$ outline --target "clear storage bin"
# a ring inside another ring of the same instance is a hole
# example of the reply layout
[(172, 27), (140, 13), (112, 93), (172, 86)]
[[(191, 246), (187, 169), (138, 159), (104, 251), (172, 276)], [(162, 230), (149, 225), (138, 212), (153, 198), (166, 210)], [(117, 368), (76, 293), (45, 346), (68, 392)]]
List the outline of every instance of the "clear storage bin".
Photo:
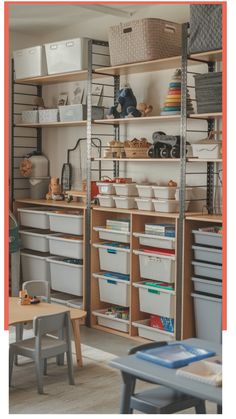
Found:
[(78, 211), (68, 212), (62, 210), (58, 210), (58, 211), (49, 212), (49, 218), (50, 230), (53, 231), (57, 232), (70, 234), (81, 235), (83, 234), (83, 220), (84, 218)]
[(105, 314), (106, 310), (94, 310), (92, 313), (93, 315), (97, 317), (97, 318), (98, 325), (104, 326), (108, 328), (114, 329), (119, 331), (126, 332), (126, 334), (129, 330), (129, 320), (125, 320), (113, 317)]
[(221, 249), (217, 249), (205, 247), (197, 246), (192, 246), (193, 251), (194, 255), (194, 259), (201, 261), (204, 261), (210, 263), (218, 264), (222, 264), (222, 251)]
[(51, 257), (47, 259), (50, 268), (51, 288), (54, 290), (70, 294), (79, 296), (83, 296), (83, 264), (78, 264), (72, 263), (73, 260), (69, 262), (64, 259), (66, 258), (58, 257)]
[(130, 274), (130, 249), (126, 246), (119, 245), (116, 243), (105, 243), (101, 244), (95, 243), (92, 245), (99, 250), (100, 269), (103, 270), (122, 273), (125, 274)]
[(149, 234), (141, 233), (133, 233), (134, 237), (137, 237), (139, 240), (139, 244), (144, 246), (148, 246), (157, 248), (170, 249), (175, 249), (175, 238), (170, 237), (153, 235)]
[(99, 194), (112, 195), (113, 195), (117, 192), (115, 192), (115, 188), (113, 184), (108, 182), (96, 182), (97, 187), (98, 185)]
[(41, 280), (45, 281), (49, 281), (50, 279), (50, 274), (47, 259), (49, 255), (48, 253), (43, 253), (45, 254), (34, 252), (26, 252), (21, 251), (21, 256), (22, 276), (23, 282), (28, 281)]
[(135, 185), (137, 186), (139, 197), (144, 198), (152, 198), (154, 195), (153, 188), (152, 190), (152, 185), (146, 185), (139, 184)]
[(74, 236), (76, 237), (71, 238), (71, 236), (66, 237), (66, 236), (60, 233), (56, 234), (52, 234), (48, 236), (50, 253), (53, 255), (63, 256), (71, 258), (80, 259), (84, 258), (83, 257), (83, 241), (82, 237)]
[(173, 283), (175, 280), (175, 256), (165, 256), (160, 254), (150, 253), (138, 250), (134, 250), (133, 253), (139, 256), (139, 260), (140, 274), (141, 278), (150, 279), (158, 281), (161, 281), (169, 283)]
[(97, 197), (99, 201), (100, 206), (114, 208), (112, 207), (116, 207), (115, 206), (114, 196), (110, 195), (97, 195)]
[(165, 186), (152, 186), (153, 191), (154, 193), (154, 197), (160, 199), (166, 200), (171, 199), (175, 199), (175, 195), (177, 188), (178, 187), (171, 186), (173, 187)]
[(40, 124), (45, 123), (58, 122), (59, 120), (59, 113), (58, 109), (43, 109), (38, 111), (39, 113), (39, 122)]
[(133, 322), (132, 321), (132, 325), (138, 329), (138, 336), (142, 337), (149, 340), (156, 341), (160, 341), (164, 340), (165, 341), (169, 341), (174, 340), (174, 336), (173, 334), (160, 329), (156, 328), (150, 326), (150, 321), (151, 320), (147, 319), (145, 320), (141, 320)]
[(45, 207), (43, 208), (29, 207), (31, 208), (18, 208), (17, 211), (19, 212), (20, 216), (20, 224), (24, 226), (29, 227), (48, 230), (50, 226), (49, 225), (49, 214), (48, 216), (49, 209)]
[[(159, 199), (157, 200), (153, 200), (154, 206), (155, 211), (158, 212), (175, 213), (179, 211), (179, 201), (175, 200), (176, 199), (164, 200)], [(185, 211), (187, 211), (189, 206), (189, 201), (186, 201), (185, 204)]]
[(144, 285), (143, 283), (133, 283), (134, 287), (138, 288), (139, 292), (140, 311), (165, 317), (174, 318), (175, 303), (175, 299), (173, 291), (167, 291), (153, 287), (148, 285)]
[(125, 243), (129, 243), (130, 241), (130, 233), (122, 231), (116, 230), (112, 230), (105, 227), (94, 227), (93, 229), (99, 233), (99, 238), (105, 240), (109, 240), (117, 242)]
[(115, 274), (109, 277), (105, 276), (101, 274), (93, 274), (94, 277), (98, 279), (99, 287), (99, 291), (100, 301), (109, 303), (121, 306), (128, 307), (130, 306), (130, 282), (120, 279), (115, 277)]

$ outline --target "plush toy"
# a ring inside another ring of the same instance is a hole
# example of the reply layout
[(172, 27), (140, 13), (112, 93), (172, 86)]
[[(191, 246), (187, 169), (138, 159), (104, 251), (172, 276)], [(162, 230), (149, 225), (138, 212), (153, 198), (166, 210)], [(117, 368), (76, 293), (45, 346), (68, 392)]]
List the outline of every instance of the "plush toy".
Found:
[(139, 103), (138, 107), (136, 108), (141, 112), (141, 116), (144, 117), (146, 117), (148, 114), (152, 112), (153, 108), (153, 106), (152, 105), (148, 105), (145, 103)]
[(133, 92), (131, 88), (127, 86), (119, 90), (116, 104), (110, 108), (107, 117), (109, 119), (117, 118), (134, 117), (139, 117), (141, 116), (141, 112), (136, 108), (137, 104), (137, 102)]

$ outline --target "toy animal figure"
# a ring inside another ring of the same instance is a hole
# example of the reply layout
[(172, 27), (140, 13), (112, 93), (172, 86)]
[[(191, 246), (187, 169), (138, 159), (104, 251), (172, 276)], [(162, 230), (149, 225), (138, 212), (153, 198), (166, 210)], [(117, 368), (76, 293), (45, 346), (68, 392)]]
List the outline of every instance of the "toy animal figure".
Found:
[(110, 108), (107, 117), (109, 119), (113, 119), (129, 117), (139, 117), (141, 116), (141, 112), (136, 108), (137, 104), (136, 98), (131, 88), (127, 86), (125, 86), (125, 87), (119, 90), (116, 104)]
[(52, 177), (49, 184), (49, 188), (48, 192), (46, 196), (47, 201), (48, 200), (53, 198), (53, 195), (60, 195), (61, 193), (61, 185), (59, 183), (59, 178), (53, 177)]
[(153, 106), (152, 105), (148, 105), (145, 103), (139, 103), (138, 107), (136, 108), (141, 112), (141, 116), (144, 117), (146, 117), (148, 114), (152, 112), (153, 108)]

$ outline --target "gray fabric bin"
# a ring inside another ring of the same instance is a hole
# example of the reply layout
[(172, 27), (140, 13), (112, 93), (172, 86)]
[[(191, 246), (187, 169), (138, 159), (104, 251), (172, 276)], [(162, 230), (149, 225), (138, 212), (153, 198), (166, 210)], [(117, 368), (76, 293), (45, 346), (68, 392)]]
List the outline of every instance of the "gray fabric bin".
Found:
[(195, 323), (196, 333), (196, 337), (200, 339), (221, 343), (222, 339), (222, 299), (219, 297), (214, 297), (206, 294), (194, 293), (190, 294), (192, 295), (194, 301)]
[(217, 112), (221, 112), (222, 108), (222, 72), (215, 72), (211, 73), (199, 74), (194, 76), (195, 80), (195, 86), (197, 106), (197, 113)]
[(222, 6), (214, 4), (201, 4), (197, 5), (190, 5), (190, 26), (189, 49), (189, 53), (194, 53), (206, 51), (217, 50), (222, 48)]
[(215, 233), (211, 232), (207, 232), (198, 230), (193, 230), (192, 232), (194, 236), (194, 240), (195, 244), (205, 245), (206, 246), (222, 248), (222, 234)]
[(223, 281), (222, 280), (222, 267), (221, 265), (217, 265), (205, 263), (204, 262), (192, 261), (193, 271), (195, 276), (210, 278)]
[(216, 264), (222, 264), (222, 250), (213, 248), (197, 246), (192, 246), (192, 247), (194, 254), (194, 259), (201, 261), (203, 261)]
[(215, 281), (211, 279), (202, 278), (196, 277), (192, 277), (193, 284), (194, 290), (195, 291), (212, 294), (218, 296), (222, 296), (222, 282), (220, 281)]

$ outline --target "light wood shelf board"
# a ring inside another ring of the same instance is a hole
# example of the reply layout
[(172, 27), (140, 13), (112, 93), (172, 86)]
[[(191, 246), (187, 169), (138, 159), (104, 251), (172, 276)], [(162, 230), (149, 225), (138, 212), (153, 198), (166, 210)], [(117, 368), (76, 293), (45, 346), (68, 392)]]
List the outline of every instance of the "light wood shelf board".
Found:
[(191, 214), (186, 216), (186, 220), (200, 221), (213, 222), (217, 222), (222, 223), (222, 216), (220, 215), (198, 214)]
[(195, 114), (191, 114), (190, 113), (189, 118), (194, 119), (218, 119), (222, 118), (222, 112), (219, 112), (215, 113), (209, 113)]
[(14, 202), (19, 203), (21, 203), (33, 205), (38, 205), (65, 208), (84, 209), (86, 209), (86, 206), (77, 202), (72, 202), (68, 203), (64, 201), (59, 201), (42, 199), (35, 200), (37, 199), (24, 198), (26, 199), (18, 199)]
[(222, 159), (210, 159), (194, 158), (187, 158), (187, 162), (203, 163), (209, 163), (207, 162), (218, 163), (222, 163)]
[(189, 60), (191, 63), (191, 58), (203, 60), (213, 62), (217, 61), (221, 61), (222, 59), (222, 48), (221, 50), (217, 50), (204, 52), (192, 54), (190, 55)]
[(172, 162), (172, 163), (176, 162), (180, 162), (180, 159), (176, 158), (168, 158), (164, 159), (158, 158), (94, 158), (91, 160), (96, 161), (110, 161), (129, 162), (168, 162)]
[(16, 79), (15, 82), (18, 83), (25, 84), (46, 85), (59, 83), (86, 80), (88, 75), (87, 70), (80, 70), (82, 71), (77, 71), (73, 72), (56, 74), (50, 75), (46, 75), (37, 77), (20, 79)]
[(133, 214), (142, 215), (159, 217), (174, 218), (174, 219), (179, 217), (179, 213), (167, 213), (148, 211), (144, 211), (133, 209), (127, 209), (113, 208), (97, 206), (95, 206), (94, 205), (93, 210), (99, 211), (114, 212), (122, 213)]
[(78, 121), (58, 122), (41, 123), (29, 124), (31, 123), (27, 124), (17, 124), (14, 126), (18, 127), (25, 128), (23, 127), (30, 128), (39, 128), (58, 127), (72, 127), (81, 126), (85, 126), (87, 122), (88, 121), (84, 120), (82, 121)]
[(143, 122), (150, 122), (170, 120), (180, 120), (180, 115), (162, 115), (157, 115), (155, 116), (140, 117), (132, 118), (126, 118), (108, 119), (94, 120), (95, 125), (96, 124), (115, 125), (124, 124), (133, 124)]

